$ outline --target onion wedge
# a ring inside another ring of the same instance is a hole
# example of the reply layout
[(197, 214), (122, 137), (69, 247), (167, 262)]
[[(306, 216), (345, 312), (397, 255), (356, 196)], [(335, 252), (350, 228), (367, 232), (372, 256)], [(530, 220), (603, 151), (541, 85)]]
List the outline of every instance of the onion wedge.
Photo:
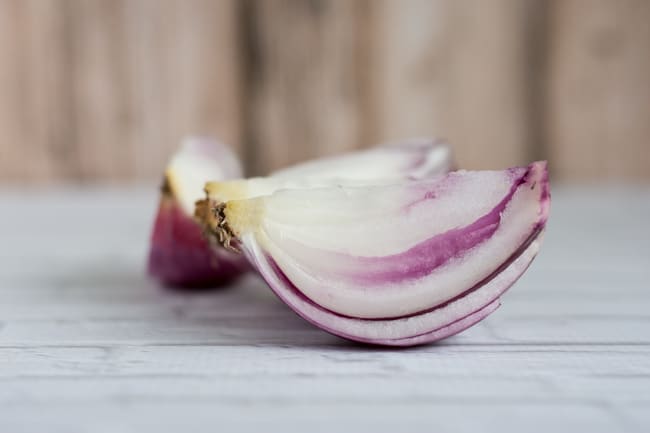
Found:
[(241, 177), (241, 168), (235, 156), (223, 144), (205, 139), (191, 138), (185, 140), (179, 150), (171, 159), (166, 170), (160, 201), (151, 237), (151, 244), (148, 261), (148, 273), (166, 285), (175, 286), (216, 286), (231, 280), (249, 268), (245, 259), (222, 248), (214, 248), (203, 235), (201, 226), (194, 221), (193, 216), (195, 202), (204, 196), (203, 187), (206, 180), (211, 178), (224, 179)]
[(357, 184), (315, 185), (306, 180), (303, 188), (297, 181), (287, 188), (276, 189), (273, 184), (264, 191), (265, 179), (256, 179), (257, 186), (243, 185), (248, 193), (226, 201), (218, 182), (207, 185), (208, 198), (197, 204), (199, 218), (214, 238), (227, 247), (241, 250), (277, 295), (299, 315), (328, 332), (356, 341), (386, 345), (409, 345), (426, 343), (450, 336), (480, 321), (498, 307), (500, 295), (522, 275), (537, 253), (549, 211), (550, 199), (546, 162), (537, 162), (525, 167), (517, 167), (502, 171), (455, 171), (439, 177)]

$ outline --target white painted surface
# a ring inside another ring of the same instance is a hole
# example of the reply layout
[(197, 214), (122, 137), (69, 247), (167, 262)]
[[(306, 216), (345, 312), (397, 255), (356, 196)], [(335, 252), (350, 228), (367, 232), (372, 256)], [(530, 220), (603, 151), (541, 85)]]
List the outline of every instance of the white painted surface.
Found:
[(348, 343), (317, 330), (296, 317), (252, 276), (229, 290), (206, 293), (177, 293), (159, 288), (144, 276), (144, 259), (156, 197), (146, 190), (55, 190), (50, 192), (3, 190), (0, 195), (0, 432), (98, 432), (237, 431), (508, 432), (650, 432), (650, 219), (650, 188), (556, 188), (549, 228), (541, 255), (529, 271), (503, 300), (503, 307), (481, 324), (439, 344), (405, 350), (369, 348)]

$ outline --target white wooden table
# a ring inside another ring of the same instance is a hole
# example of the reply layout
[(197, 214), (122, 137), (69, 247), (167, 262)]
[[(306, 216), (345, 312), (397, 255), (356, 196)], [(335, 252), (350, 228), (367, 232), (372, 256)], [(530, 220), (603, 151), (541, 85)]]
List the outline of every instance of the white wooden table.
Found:
[(254, 276), (227, 290), (201, 294), (176, 293), (161, 289), (144, 277), (144, 260), (156, 198), (154, 189), (17, 191), (4, 189), (0, 198), (0, 432), (184, 432), (278, 431), (315, 432), (364, 431), (374, 432), (649, 432), (650, 424), (650, 188), (555, 188), (552, 212), (544, 249), (530, 270), (503, 300), (503, 306), (483, 323), (439, 344), (405, 350), (369, 348), (337, 339), (303, 322), (271, 295)]

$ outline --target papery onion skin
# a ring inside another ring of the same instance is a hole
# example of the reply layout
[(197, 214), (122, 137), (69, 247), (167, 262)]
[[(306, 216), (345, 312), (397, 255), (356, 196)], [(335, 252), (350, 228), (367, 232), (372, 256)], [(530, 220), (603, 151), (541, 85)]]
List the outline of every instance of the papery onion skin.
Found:
[[(306, 295), (301, 287), (296, 287), (289, 276), (283, 271), (269, 252), (258, 242), (255, 233), (229, 228), (237, 237), (240, 247), (277, 295), (299, 315), (328, 332), (351, 340), (374, 344), (404, 346), (426, 343), (447, 337), (461, 331), (483, 319), (498, 307), (500, 295), (512, 285), (525, 271), (537, 253), (548, 215), (550, 199), (546, 162), (537, 162), (525, 168), (512, 169), (513, 174), (521, 173), (520, 177), (515, 179), (513, 186), (519, 201), (524, 200), (521, 217), (527, 219), (514, 225), (528, 228), (520, 243), (513, 246), (507, 257), (494, 263), (491, 271), (486, 273), (483, 279), (468, 287), (456, 287), (451, 298), (442, 298), (431, 305), (421, 305), (420, 310), (390, 317), (358, 317), (353, 309), (348, 309), (346, 314), (334, 311)], [(374, 302), (374, 295), (368, 290), (373, 290), (372, 279), (367, 281), (367, 286), (359, 297), (356, 305), (365, 308)], [(496, 207), (496, 214), (499, 220), (508, 213)], [(484, 241), (480, 241), (469, 249), (483, 248)], [(462, 231), (455, 235), (460, 243), (464, 242)], [(241, 203), (233, 202), (234, 207), (245, 205), (245, 201)], [(363, 275), (364, 267), (359, 267), (359, 275)], [(508, 221), (516, 222), (511, 214)], [(534, 206), (535, 212), (531, 213), (530, 206)], [(407, 265), (405, 275), (410, 271)], [(408, 285), (402, 289), (408, 292)]]
[[(222, 248), (215, 248), (203, 234), (201, 225), (196, 222), (192, 214), (193, 203), (202, 193), (202, 182), (216, 176), (224, 179), (241, 176), (241, 168), (234, 155), (222, 144), (211, 140), (200, 138), (185, 139), (182, 147), (173, 157), (166, 172), (159, 205), (152, 232), (147, 266), (149, 275), (167, 286), (197, 288), (222, 286), (250, 269), (246, 260), (240, 255), (228, 251)], [(203, 177), (197, 185), (188, 184), (184, 172), (202, 172)], [(198, 169), (192, 161), (201, 161)]]

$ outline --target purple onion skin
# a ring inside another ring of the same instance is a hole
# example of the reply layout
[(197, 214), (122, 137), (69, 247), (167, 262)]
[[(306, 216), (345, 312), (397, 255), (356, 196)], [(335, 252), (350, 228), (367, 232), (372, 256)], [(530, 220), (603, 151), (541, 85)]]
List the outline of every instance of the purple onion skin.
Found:
[(232, 281), (250, 268), (245, 259), (240, 255), (229, 252), (220, 248), (213, 248), (203, 235), (200, 225), (195, 222), (192, 217), (185, 214), (174, 198), (163, 192), (151, 237), (151, 245), (148, 260), (148, 274), (168, 287), (179, 288), (209, 288), (221, 286)]
[[(246, 255), (279, 298), (303, 318), (327, 332), (353, 341), (371, 344), (393, 346), (409, 346), (428, 343), (456, 334), (479, 322), (496, 310), (500, 304), (499, 297), (514, 284), (530, 265), (537, 253), (548, 216), (550, 205), (550, 192), (546, 162), (539, 162), (522, 169), (521, 176), (514, 181), (513, 188), (507, 197), (488, 215), (486, 227), (499, 225), (502, 209), (519, 188), (539, 188), (537, 219), (531, 222), (530, 231), (524, 242), (503, 262), (495, 264), (493, 272), (475, 286), (466, 288), (457, 296), (433, 307), (408, 316), (381, 319), (363, 319), (340, 315), (317, 304), (303, 294), (289, 279), (268, 255), (251, 239), (243, 239), (242, 246)], [(480, 248), (482, 235), (477, 242), (470, 242), (472, 248)], [(479, 231), (488, 239), (491, 229)], [(435, 268), (439, 264), (437, 259), (428, 264)], [(413, 277), (407, 273), (403, 276), (407, 280)], [(396, 281), (393, 275), (387, 276), (392, 282)], [(456, 233), (456, 237), (463, 237), (463, 233)], [(423, 271), (417, 270), (419, 276)]]

